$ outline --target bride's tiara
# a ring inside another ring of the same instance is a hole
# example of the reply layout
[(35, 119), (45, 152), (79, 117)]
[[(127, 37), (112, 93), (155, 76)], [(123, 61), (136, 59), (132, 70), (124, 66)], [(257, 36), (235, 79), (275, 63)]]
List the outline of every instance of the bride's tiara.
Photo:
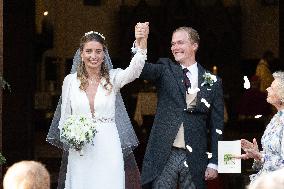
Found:
[(97, 34), (98, 35), (105, 40), (105, 39), (104, 35), (98, 32), (94, 31), (90, 31), (86, 33), (85, 32), (85, 36), (92, 34)]

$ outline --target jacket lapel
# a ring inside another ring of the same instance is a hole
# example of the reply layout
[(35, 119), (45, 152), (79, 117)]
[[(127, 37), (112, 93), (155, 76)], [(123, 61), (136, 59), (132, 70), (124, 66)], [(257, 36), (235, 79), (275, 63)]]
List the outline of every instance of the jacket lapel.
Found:
[(186, 90), (183, 79), (184, 79), (183, 77), (183, 73), (181, 65), (174, 62), (172, 62), (169, 64), (173, 73), (173, 74), (178, 86), (179, 86), (180, 91), (182, 94), (185, 101), (186, 95), (185, 97)]
[(202, 96), (204, 96), (203, 93), (206, 92), (205, 89), (206, 88), (200, 85), (202, 84), (204, 79), (203, 78), (204, 72), (205, 74), (205, 69), (199, 64), (197, 64), (198, 68), (198, 88), (201, 90), (197, 93), (196, 106), (197, 110), (200, 106)]

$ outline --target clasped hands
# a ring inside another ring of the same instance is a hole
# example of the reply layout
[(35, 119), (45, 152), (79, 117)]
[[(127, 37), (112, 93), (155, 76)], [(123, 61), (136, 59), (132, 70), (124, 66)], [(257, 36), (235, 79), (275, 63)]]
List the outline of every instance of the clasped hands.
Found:
[(149, 22), (140, 23), (140, 22), (136, 24), (135, 29), (135, 36), (136, 40), (135, 42), (135, 46), (142, 49), (146, 49), (147, 47), (147, 42), (149, 31)]

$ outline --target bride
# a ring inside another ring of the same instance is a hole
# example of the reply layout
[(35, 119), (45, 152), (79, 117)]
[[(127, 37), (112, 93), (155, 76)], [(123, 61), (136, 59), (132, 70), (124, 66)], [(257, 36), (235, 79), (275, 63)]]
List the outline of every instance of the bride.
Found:
[[(77, 71), (66, 76), (63, 83), (61, 100), (54, 117), (47, 139), (51, 143), (65, 150), (62, 163), (58, 188), (75, 189), (111, 189), (140, 188), (139, 179), (139, 174), (132, 151), (132, 150), (138, 143), (137, 139), (129, 120), (119, 91), (126, 84), (139, 77), (145, 63), (147, 56), (147, 40), (143, 43), (139, 44), (137, 52), (132, 59), (129, 66), (125, 70), (121, 69), (112, 69), (112, 65), (108, 53), (104, 36), (100, 33), (91, 31), (85, 34), (81, 39), (79, 52), (74, 56), (73, 68)], [(60, 132), (64, 122), (70, 115), (84, 115), (95, 121), (97, 131), (92, 144), (85, 145), (82, 150), (83, 155), (77, 151), (70, 148), (59, 140), (60, 136)], [(135, 35), (136, 39), (141, 38), (148, 39), (148, 23), (137, 23), (135, 31)], [(140, 31), (141, 28), (147, 29), (146, 36), (143, 31)], [(147, 27), (138, 27), (144, 25)]]

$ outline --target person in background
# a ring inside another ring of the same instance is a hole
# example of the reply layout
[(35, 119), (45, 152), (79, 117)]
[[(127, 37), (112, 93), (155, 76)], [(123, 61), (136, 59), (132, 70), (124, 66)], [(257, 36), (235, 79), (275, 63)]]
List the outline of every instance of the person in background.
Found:
[(6, 189), (50, 189), (50, 176), (48, 171), (45, 167), (44, 165), (39, 162), (33, 161), (21, 161), (12, 165), (7, 171), (4, 177), (3, 184), (3, 188)]
[(249, 89), (245, 90), (239, 101), (237, 105), (237, 110), (238, 118), (239, 120), (248, 119), (254, 119), (256, 115), (267, 116), (269, 116), (271, 112), (270, 104), (266, 101), (266, 93), (259, 90), (260, 82), (260, 80), (258, 76), (255, 75), (250, 78), (250, 82), (251, 86)]
[(255, 75), (259, 77), (260, 83), (260, 91), (265, 92), (266, 92), (266, 90), (271, 84), (273, 80), (273, 77), (271, 71), (270, 66), (272, 63), (274, 59), (274, 55), (273, 52), (269, 51), (264, 52), (264, 53), (257, 66), (256, 69)]
[(254, 183), (250, 184), (247, 188), (248, 189), (283, 189), (284, 187), (284, 168), (282, 168), (280, 169), (267, 174), (263, 175), (256, 179)]
[(268, 173), (284, 167), (284, 71), (273, 73), (274, 80), (271, 85), (271, 86), (267, 88), (268, 95), (267, 96), (267, 102), (274, 106), (277, 110), (277, 113), (273, 117), (270, 122), (267, 126), (261, 139), (262, 148), (261, 152), (258, 146), (256, 139), (251, 142), (245, 139), (241, 139), (241, 146), (245, 153), (236, 157), (238, 158), (245, 159), (254, 158), (253, 169), (259, 172), (250, 176), (251, 183), (252, 182), (261, 175)]

